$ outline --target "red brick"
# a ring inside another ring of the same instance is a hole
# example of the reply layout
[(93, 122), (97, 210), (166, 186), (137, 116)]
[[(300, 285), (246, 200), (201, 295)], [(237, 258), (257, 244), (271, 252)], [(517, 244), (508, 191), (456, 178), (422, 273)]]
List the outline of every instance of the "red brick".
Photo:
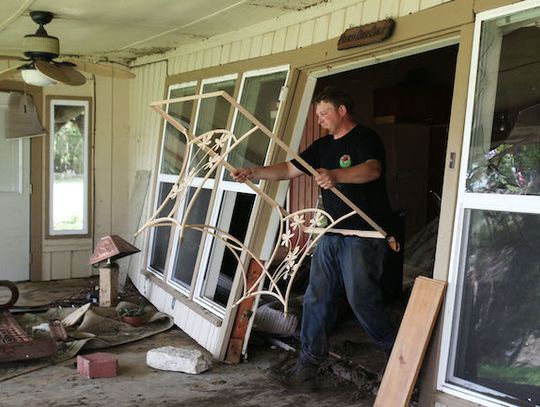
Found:
[(107, 353), (98, 353), (100, 352), (86, 355), (77, 355), (77, 370), (80, 375), (87, 378), (97, 378), (116, 377), (118, 370), (118, 361), (116, 357)]

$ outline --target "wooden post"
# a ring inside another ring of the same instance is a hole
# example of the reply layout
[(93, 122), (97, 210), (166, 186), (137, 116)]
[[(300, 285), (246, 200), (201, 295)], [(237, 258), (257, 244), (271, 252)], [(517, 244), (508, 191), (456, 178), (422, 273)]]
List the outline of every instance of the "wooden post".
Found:
[(118, 291), (118, 266), (114, 263), (99, 269), (99, 305), (102, 307), (108, 307), (115, 306), (117, 301)]

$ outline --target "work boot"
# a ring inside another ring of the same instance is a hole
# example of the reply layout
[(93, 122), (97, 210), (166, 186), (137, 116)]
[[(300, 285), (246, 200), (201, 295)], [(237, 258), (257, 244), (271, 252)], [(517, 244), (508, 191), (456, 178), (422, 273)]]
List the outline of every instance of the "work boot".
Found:
[(298, 358), (296, 363), (289, 371), (277, 378), (282, 385), (293, 390), (304, 392), (312, 392), (318, 389), (317, 371), (319, 366), (311, 363), (301, 358)]

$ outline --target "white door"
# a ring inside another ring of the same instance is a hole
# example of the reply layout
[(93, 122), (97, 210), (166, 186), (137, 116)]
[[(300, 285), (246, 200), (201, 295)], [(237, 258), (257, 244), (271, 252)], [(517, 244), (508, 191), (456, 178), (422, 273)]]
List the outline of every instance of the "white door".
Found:
[(30, 258), (30, 214), (29, 147), (30, 143), (28, 139), (5, 140), (6, 128), (8, 93), (0, 91), (0, 280), (22, 281), (29, 280), (30, 272), (29, 262)]

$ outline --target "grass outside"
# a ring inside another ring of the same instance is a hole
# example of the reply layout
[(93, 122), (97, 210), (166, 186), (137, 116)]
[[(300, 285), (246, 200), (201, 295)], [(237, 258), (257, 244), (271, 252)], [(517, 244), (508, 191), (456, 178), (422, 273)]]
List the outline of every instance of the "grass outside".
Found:
[(479, 377), (489, 379), (496, 380), (502, 382), (535, 386), (540, 387), (540, 367), (513, 366), (497, 363), (485, 363), (480, 365), (478, 373)]

